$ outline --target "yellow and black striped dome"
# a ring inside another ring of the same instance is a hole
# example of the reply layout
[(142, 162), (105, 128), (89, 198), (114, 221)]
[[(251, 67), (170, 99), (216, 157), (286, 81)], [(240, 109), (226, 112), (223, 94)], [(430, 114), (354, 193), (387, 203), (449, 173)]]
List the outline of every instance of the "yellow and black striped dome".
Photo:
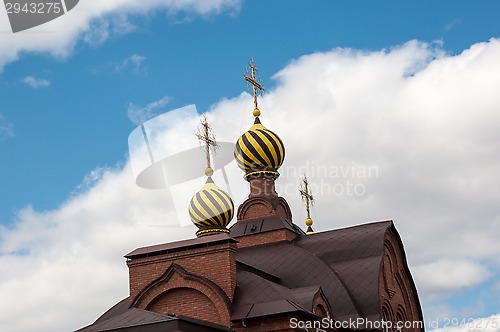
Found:
[(196, 234), (198, 236), (208, 233), (228, 233), (229, 231), (226, 227), (232, 219), (234, 214), (234, 205), (230, 196), (216, 185), (209, 176), (206, 183), (201, 190), (194, 195), (191, 200), (188, 208), (191, 221), (199, 228)]
[(236, 144), (234, 153), (237, 164), (245, 173), (245, 179), (254, 174), (265, 173), (269, 173), (278, 178), (279, 174), (277, 171), (284, 161), (285, 153), (284, 145), (278, 135), (264, 127), (260, 122), (258, 116), (253, 126), (239, 138)]

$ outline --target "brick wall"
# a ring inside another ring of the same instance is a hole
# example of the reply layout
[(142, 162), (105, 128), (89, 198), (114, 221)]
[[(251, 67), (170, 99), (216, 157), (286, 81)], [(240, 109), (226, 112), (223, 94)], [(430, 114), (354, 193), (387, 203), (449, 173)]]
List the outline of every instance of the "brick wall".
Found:
[[(162, 313), (173, 313), (203, 319), (229, 326), (229, 306), (233, 299), (236, 286), (236, 243), (223, 243), (200, 248), (189, 249), (182, 251), (139, 258), (128, 260), (131, 305), (137, 307)], [(174, 269), (175, 265), (181, 268)]]
[(236, 238), (238, 242), (238, 248), (248, 247), (251, 246), (270, 243), (281, 241), (289, 241), (294, 240), (297, 234), (287, 229), (280, 229), (256, 234), (252, 235), (248, 235)]
[(202, 276), (212, 281), (224, 290), (224, 291), (232, 301), (236, 284), (236, 263), (235, 256), (236, 246), (232, 242), (203, 248), (194, 249), (149, 257), (140, 258), (127, 261), (129, 269), (130, 295), (132, 301), (143, 288), (161, 276), (172, 263), (178, 264), (189, 272)]

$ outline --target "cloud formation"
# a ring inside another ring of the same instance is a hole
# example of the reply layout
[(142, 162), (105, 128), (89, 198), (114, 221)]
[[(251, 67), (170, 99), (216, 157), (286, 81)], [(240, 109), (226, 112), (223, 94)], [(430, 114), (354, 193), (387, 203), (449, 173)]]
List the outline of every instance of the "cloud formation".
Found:
[(14, 128), (13, 124), (6, 119), (1, 113), (0, 115), (0, 141), (10, 137), (14, 136)]
[[(161, 10), (173, 15), (180, 13), (191, 15), (207, 16), (227, 11), (238, 11), (240, 7), (240, 0), (154, 0), (142, 2), (131, 0), (114, 0), (110, 1), (92, 0), (81, 1), (74, 9), (62, 16), (41, 26), (19, 33), (0, 33), (0, 73), (6, 64), (17, 60), (21, 52), (27, 52), (48, 53), (57, 58), (65, 58), (72, 54), (74, 47), (80, 40), (92, 46), (98, 46), (105, 42), (110, 35), (118, 35), (131, 32), (135, 28), (130, 16), (139, 17), (150, 13), (155, 10)], [(7, 32), (11, 30), (6, 11), (1, 10), (0, 15), (0, 31)]]
[(139, 106), (132, 103), (129, 103), (127, 114), (131, 122), (137, 125), (140, 125), (146, 121), (163, 112), (165, 107), (170, 101), (172, 97), (165, 96), (160, 99), (152, 102), (144, 106)]
[[(490, 271), (484, 266), (476, 262), (461, 260), (447, 260), (445, 259), (432, 262), (431, 263), (419, 266), (414, 269), (414, 275), (418, 277), (421, 281), (419, 286), (427, 292), (431, 292), (435, 294), (441, 292), (446, 293), (452, 291), (474, 286), (481, 283), (491, 277)], [(453, 275), (453, 279), (449, 277)]]
[[(377, 220), (393, 219), (402, 237), (427, 319), (436, 318), (449, 296), (482, 284), (486, 280), (498, 285), (500, 248), (498, 240), (500, 185), (500, 134), (498, 130), (500, 99), (497, 89), (500, 84), (500, 40), (493, 39), (473, 46), (457, 55), (446, 54), (439, 46), (413, 41), (392, 49), (372, 52), (344, 49), (306, 55), (294, 60), (274, 76), (276, 87), (263, 96), (259, 104), (262, 123), (282, 137), (287, 153), (277, 186), (277, 191), (289, 201), (296, 224), (304, 226), (305, 214), (297, 189), (302, 173), (307, 173), (316, 201), (312, 214), (315, 230), (319, 231)], [(168, 191), (138, 189), (135, 184), (129, 163), (112, 169), (100, 169), (88, 176), (83, 189), (54, 211), (36, 211), (29, 207), (20, 211), (11, 229), (0, 229), (0, 264), (6, 272), (0, 275), (0, 292), (4, 300), (0, 304), (0, 326), (12, 326), (12, 331), (38, 331), (71, 330), (90, 323), (111, 305), (127, 295), (127, 272), (122, 256), (138, 246), (160, 243), (194, 236), (194, 227), (182, 227), (168, 222), (176, 212), (174, 206), (166, 204)], [(224, 99), (212, 106), (207, 116), (219, 140), (233, 142), (252, 125), (252, 99), (246, 92), (238, 96)], [(188, 118), (180, 120), (165, 133), (173, 145), (197, 146), (193, 131), (199, 119)], [(131, 120), (138, 123), (169, 102), (166, 97), (143, 107), (130, 105)], [(228, 173), (235, 203), (240, 203), (248, 189), (235, 165)], [(186, 183), (188, 197), (201, 187), (201, 183)], [(30, 321), (18, 321), (27, 311), (32, 315)], [(348, 195), (348, 187), (364, 189)], [(371, 168), (378, 171), (370, 173), (358, 171)], [(234, 110), (248, 110), (238, 116)], [(169, 194), (177, 194), (173, 187)]]
[(45, 79), (40, 79), (33, 76), (28, 76), (24, 78), (23, 77), (22, 82), (25, 84), (35, 89), (41, 88), (45, 88), (50, 86), (51, 84), (51, 82)]
[(129, 57), (125, 59), (119, 64), (117, 64), (115, 68), (116, 72), (120, 73), (129, 68), (137, 75), (146, 75), (147, 73), (147, 68), (143, 66), (143, 62), (147, 59), (143, 56), (138, 54), (134, 54)]

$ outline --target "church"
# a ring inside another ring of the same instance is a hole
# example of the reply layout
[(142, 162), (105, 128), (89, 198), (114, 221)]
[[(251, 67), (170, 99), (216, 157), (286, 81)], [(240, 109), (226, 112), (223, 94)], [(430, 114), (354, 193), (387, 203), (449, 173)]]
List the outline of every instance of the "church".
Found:
[[(275, 182), (285, 158), (285, 147), (280, 137), (261, 123), (261, 112), (258, 107), (258, 91), (264, 89), (255, 76), (253, 60), (245, 79), (253, 87), (255, 124), (237, 140), (234, 153), (235, 160), (249, 186), (249, 197), (235, 210), (231, 197), (214, 183), (209, 150), (216, 144), (207, 122), (203, 121), (199, 139), (204, 143), (206, 155), (206, 183), (190, 200), (188, 211), (191, 220), (197, 227), (196, 238), (135, 249), (125, 256), (129, 272), (129, 296), (112, 307), (95, 321), (77, 332), (121, 331), (126, 332), (145, 331), (149, 332), (172, 331), (323, 331), (346, 330), (369, 331), (424, 331), (423, 318), (417, 291), (407, 263), (402, 241), (393, 222), (389, 220), (314, 233), (309, 211), (313, 199), (304, 177), (301, 193), (307, 209), (306, 232), (294, 222), (289, 204), (275, 189)], [(237, 220), (228, 228), (235, 214)]]

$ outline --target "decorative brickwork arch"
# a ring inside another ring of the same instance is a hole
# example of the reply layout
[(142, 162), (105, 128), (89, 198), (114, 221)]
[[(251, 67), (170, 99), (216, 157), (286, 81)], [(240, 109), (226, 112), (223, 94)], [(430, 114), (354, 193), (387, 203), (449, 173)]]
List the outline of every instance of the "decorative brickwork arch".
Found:
[(278, 203), (276, 209), (277, 215), (280, 216), (287, 221), (291, 223), (292, 221), (292, 215), (291, 210), (287, 202), (284, 198), (280, 197), (278, 199)]
[[(397, 331), (396, 325), (398, 321), (405, 322), (409, 321), (416, 322), (422, 320), (422, 315), (418, 303), (418, 297), (410, 273), (408, 269), (403, 247), (400, 239), (396, 231), (390, 227), (385, 236), (384, 243), (384, 252), (379, 279), (379, 292), (381, 296), (381, 304), (382, 312), (385, 310), (394, 324), (394, 331)], [(418, 327), (412, 328), (404, 328), (401, 330), (410, 331), (417, 331), (424, 330)]]
[(389, 325), (390, 327), (390, 323), (388, 322), (392, 322), (392, 319), (390, 311), (390, 305), (384, 304), (382, 307), (381, 321), (382, 325), (382, 331), (385, 332), (389, 332), (390, 330)]
[(214, 303), (203, 293), (195, 289), (182, 287), (183, 288), (175, 288), (165, 291), (154, 299), (147, 305), (146, 310), (164, 314), (171, 314), (182, 315), (190, 317), (195, 317), (204, 320), (219, 324), (223, 324), (218, 310)]
[(238, 209), (237, 216), (237, 220), (246, 220), (261, 217), (269, 216), (273, 215), (277, 215), (291, 223), (292, 217), (291, 211), (288, 204), (284, 198), (278, 197), (270, 199), (259, 197), (253, 197), (246, 200)]
[[(229, 326), (231, 302), (222, 289), (210, 280), (204, 277), (190, 273), (177, 264), (171, 264), (162, 276), (152, 282), (141, 291), (132, 302), (132, 307), (148, 310), (165, 314), (171, 314), (182, 315), (210, 321), (219, 324)], [(194, 307), (193, 303), (199, 303), (200, 305)]]
[(393, 311), (391, 303), (387, 300), (384, 300), (382, 307), (382, 312), (385, 312), (387, 320), (393, 322), (395, 317), (394, 311)]
[(271, 203), (267, 200), (263, 198), (250, 198), (245, 201), (238, 209), (237, 214), (237, 220), (241, 220), (252, 219), (258, 217), (268, 216), (273, 215), (273, 207)]
[(404, 315), (404, 311), (397, 310), (399, 311), (396, 313), (395, 320), (396, 326), (395, 330), (399, 332), (402, 331), (406, 331), (405, 325), (407, 321), (407, 320)]

